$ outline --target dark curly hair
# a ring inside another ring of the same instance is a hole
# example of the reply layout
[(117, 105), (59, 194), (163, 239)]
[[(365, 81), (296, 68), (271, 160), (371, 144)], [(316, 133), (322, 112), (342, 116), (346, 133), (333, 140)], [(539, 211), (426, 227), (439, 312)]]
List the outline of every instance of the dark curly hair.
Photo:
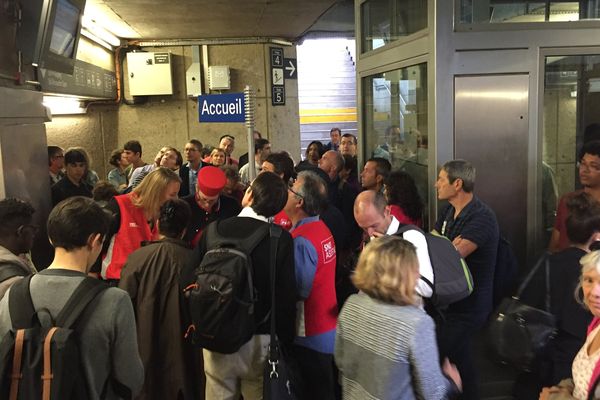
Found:
[(397, 170), (391, 172), (385, 181), (388, 204), (399, 206), (407, 216), (414, 220), (421, 219), (424, 205), (422, 200), (418, 192), (415, 182), (411, 176), (403, 171)]
[(572, 243), (579, 244), (586, 244), (595, 232), (600, 232), (600, 204), (590, 195), (584, 192), (580, 192), (571, 196), (567, 199), (567, 207), (569, 211), (569, 215), (566, 220), (566, 230), (568, 238)]
[(184, 231), (191, 216), (191, 209), (186, 201), (179, 199), (171, 199), (164, 203), (160, 208), (159, 221), (159, 230), (161, 234), (167, 237), (175, 239), (180, 237)]
[(18, 198), (6, 198), (0, 201), (0, 221), (3, 221), (0, 225), (0, 234), (13, 234), (20, 225), (30, 223), (35, 210), (31, 204)]

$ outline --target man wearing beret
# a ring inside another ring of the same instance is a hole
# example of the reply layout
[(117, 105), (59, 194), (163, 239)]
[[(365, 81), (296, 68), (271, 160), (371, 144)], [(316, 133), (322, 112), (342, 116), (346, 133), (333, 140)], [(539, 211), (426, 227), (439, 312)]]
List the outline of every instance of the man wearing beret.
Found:
[(210, 223), (216, 220), (221, 220), (238, 215), (241, 209), (238, 203), (232, 198), (222, 195), (222, 191), (227, 181), (225, 174), (221, 169), (213, 166), (204, 166), (198, 173), (196, 192), (183, 198), (190, 206), (192, 213), (190, 221), (188, 225), (184, 240), (195, 247), (199, 239), (203, 229)]

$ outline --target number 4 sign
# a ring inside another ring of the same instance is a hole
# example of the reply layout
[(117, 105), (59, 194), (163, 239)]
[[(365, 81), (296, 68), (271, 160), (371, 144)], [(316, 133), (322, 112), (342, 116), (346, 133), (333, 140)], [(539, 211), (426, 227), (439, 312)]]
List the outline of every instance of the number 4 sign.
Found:
[(271, 67), (283, 67), (284, 65), (284, 57), (283, 48), (275, 47), (270, 47), (271, 65)]

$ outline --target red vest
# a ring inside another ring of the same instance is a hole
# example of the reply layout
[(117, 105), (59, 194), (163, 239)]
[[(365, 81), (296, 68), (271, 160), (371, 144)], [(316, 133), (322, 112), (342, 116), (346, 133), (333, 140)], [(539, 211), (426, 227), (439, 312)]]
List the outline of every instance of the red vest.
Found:
[(318, 220), (298, 226), (291, 233), (294, 238), (301, 236), (311, 242), (317, 253), (318, 259), (317, 266), (310, 294), (304, 302), (304, 336), (312, 336), (327, 332), (336, 328), (338, 310), (337, 306), (335, 286), (336, 252), (334, 240), (330, 231), (322, 221)]
[(273, 223), (282, 227), (284, 230), (288, 231), (292, 228), (292, 223), (288, 216), (284, 210), (281, 210), (279, 213), (274, 216)]
[(114, 196), (120, 211), (120, 226), (118, 231), (112, 238), (109, 248), (102, 262), (102, 277), (105, 279), (120, 279), (121, 270), (126, 261), (129, 254), (140, 248), (143, 241), (149, 241), (157, 238), (157, 232), (156, 227), (152, 232), (144, 215), (144, 209), (134, 206), (131, 199), (131, 194), (124, 194), (126, 195)]

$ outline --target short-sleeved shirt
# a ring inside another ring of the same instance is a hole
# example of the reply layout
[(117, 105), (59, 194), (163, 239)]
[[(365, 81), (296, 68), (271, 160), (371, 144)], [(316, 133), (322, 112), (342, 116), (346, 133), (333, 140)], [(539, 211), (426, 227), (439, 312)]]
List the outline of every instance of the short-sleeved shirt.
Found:
[(435, 225), (437, 231), (452, 241), (459, 236), (476, 244), (477, 248), (465, 260), (472, 274), (474, 283), (474, 289), (472, 294), (466, 298), (449, 306), (448, 313), (471, 314), (475, 319), (487, 314), (492, 310), (493, 287), (493, 280), (496, 262), (499, 236), (499, 228), (494, 211), (474, 195), (472, 200), (463, 209), (458, 216), (454, 218), (455, 208), (450, 204), (441, 212)]

